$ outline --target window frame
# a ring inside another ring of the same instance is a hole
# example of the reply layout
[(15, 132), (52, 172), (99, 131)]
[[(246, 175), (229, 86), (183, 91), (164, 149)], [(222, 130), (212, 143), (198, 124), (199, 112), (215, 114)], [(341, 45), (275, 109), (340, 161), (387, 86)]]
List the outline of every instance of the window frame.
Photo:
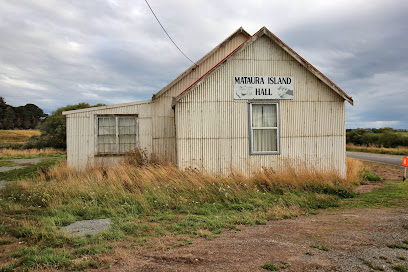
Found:
[[(279, 155), (281, 150), (280, 143), (280, 101), (276, 100), (270, 100), (266, 101), (258, 100), (250, 100), (252, 101), (248, 101), (248, 123), (249, 145), (249, 154), (252, 155)], [(277, 132), (277, 150), (275, 151), (254, 151), (253, 146), (253, 138), (254, 140), (253, 133), (254, 129), (252, 126), (252, 105), (263, 105), (266, 104), (272, 104), (276, 105), (277, 121), (277, 127), (272, 127), (254, 128), (257, 129), (275, 129)]]
[[(119, 133), (119, 118), (124, 117), (134, 117), (136, 122), (135, 145), (137, 148), (139, 145), (139, 119), (138, 114), (96, 114), (95, 117), (95, 156), (122, 156), (129, 152), (130, 151), (124, 152), (120, 152)], [(115, 152), (113, 153), (100, 153), (98, 148), (99, 144), (99, 118), (103, 118), (104, 117), (115, 117)]]

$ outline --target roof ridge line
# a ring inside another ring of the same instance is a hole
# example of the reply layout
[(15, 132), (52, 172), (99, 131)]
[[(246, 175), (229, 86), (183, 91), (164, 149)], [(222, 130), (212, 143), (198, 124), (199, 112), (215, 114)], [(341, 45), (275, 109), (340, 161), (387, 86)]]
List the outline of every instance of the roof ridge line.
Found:
[(251, 36), (245, 41), (235, 49), (223, 59), (214, 66), (204, 74), (192, 84), (188, 87), (185, 90), (175, 97), (176, 100), (191, 88), (198, 83), (207, 75), (210, 73), (221, 64), (228, 58), (238, 50), (246, 43), (256, 35), (263, 29), (261, 28), (260, 30), (253, 35)]

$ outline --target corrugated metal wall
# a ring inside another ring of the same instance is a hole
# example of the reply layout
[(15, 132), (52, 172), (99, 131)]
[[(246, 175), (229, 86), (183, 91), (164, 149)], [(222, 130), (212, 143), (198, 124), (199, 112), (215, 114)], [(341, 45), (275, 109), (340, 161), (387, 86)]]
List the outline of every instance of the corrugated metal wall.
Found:
[(152, 129), (151, 106), (151, 101), (144, 101), (129, 105), (119, 106), (115, 106), (104, 109), (99, 109), (95, 110), (91, 109), (84, 111), (75, 112), (67, 114), (67, 160), (69, 165), (78, 168), (83, 168), (89, 163), (113, 163), (118, 161), (122, 157), (95, 156), (96, 152), (95, 131), (95, 116), (102, 114), (138, 114), (139, 138), (139, 148), (146, 149), (149, 154), (152, 150)]
[(175, 163), (176, 159), (175, 133), (174, 120), (174, 112), (171, 106), (173, 98), (183, 91), (246, 40), (247, 36), (241, 33), (228, 41), (196, 68), (196, 70), (187, 75), (175, 84), (163, 94), (149, 103), (144, 102), (126, 106), (117, 105), (108, 109), (98, 110), (90, 110), (67, 114), (67, 158), (69, 165), (77, 167), (82, 167), (89, 163), (105, 161), (109, 163), (117, 161), (121, 157), (95, 157), (95, 115), (100, 114), (139, 114), (139, 127), (140, 131), (139, 138), (141, 148), (146, 148), (148, 152), (153, 152)]
[[(324, 170), (337, 170), (344, 176), (346, 172), (345, 163), (345, 109), (344, 100), (331, 89), (303, 67), (286, 52), (263, 35), (253, 43), (234, 56), (214, 72), (204, 81), (176, 104), (177, 149), (177, 162), (181, 168), (194, 167), (207, 170), (215, 173), (229, 172), (233, 167), (248, 174), (260, 166), (283, 167), (287, 162), (296, 163), (305, 163), (309, 166)], [(294, 100), (280, 100), (280, 155), (249, 155), (248, 120), (248, 100), (233, 100), (233, 76), (293, 76), (295, 81)]]
[(153, 153), (164, 155), (167, 160), (176, 163), (176, 150), (175, 139), (174, 116), (174, 111), (171, 106), (173, 97), (175, 97), (187, 88), (224, 58), (246, 40), (248, 37), (241, 32), (225, 44), (217, 51), (197, 67), (195, 71), (192, 72), (179, 81), (164, 93), (164, 94), (153, 100), (152, 112), (153, 114)]

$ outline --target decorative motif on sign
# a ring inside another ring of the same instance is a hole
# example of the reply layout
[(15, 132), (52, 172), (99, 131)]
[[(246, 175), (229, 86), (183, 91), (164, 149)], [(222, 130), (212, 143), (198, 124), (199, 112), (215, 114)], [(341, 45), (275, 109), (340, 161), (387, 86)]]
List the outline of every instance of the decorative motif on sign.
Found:
[(293, 89), (293, 77), (267, 76), (254, 76), (250, 77), (246, 76), (236, 76), (233, 78), (234, 82), (234, 99), (293, 99), (294, 94)]

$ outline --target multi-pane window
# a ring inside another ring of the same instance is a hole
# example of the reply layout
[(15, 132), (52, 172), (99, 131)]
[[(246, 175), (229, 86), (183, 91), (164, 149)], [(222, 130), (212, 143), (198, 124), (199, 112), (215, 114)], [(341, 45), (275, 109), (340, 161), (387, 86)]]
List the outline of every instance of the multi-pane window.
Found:
[(251, 103), (250, 106), (250, 145), (251, 154), (268, 154), (279, 153), (279, 104), (277, 103)]
[(137, 147), (137, 138), (138, 134), (137, 121), (137, 116), (111, 115), (107, 116), (97, 116), (97, 154), (101, 155), (112, 154), (123, 154), (132, 150)]

